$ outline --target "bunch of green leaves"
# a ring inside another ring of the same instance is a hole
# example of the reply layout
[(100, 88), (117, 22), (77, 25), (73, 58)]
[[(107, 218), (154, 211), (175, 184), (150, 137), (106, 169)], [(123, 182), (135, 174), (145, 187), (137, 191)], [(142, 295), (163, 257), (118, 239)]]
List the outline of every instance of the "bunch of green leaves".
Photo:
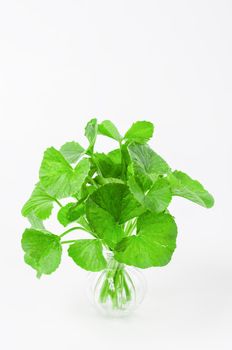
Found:
[[(39, 173), (39, 181), (36, 185), (30, 197), (22, 209), (22, 215), (28, 218), (31, 226), (24, 231), (22, 238), (22, 247), (25, 253), (25, 262), (37, 271), (37, 276), (54, 272), (60, 264), (63, 244), (68, 244), (68, 254), (77, 265), (89, 271), (100, 271), (106, 267), (105, 250), (111, 250), (118, 262), (143, 268), (155, 266), (163, 266), (169, 263), (176, 246), (177, 228), (173, 217), (167, 209), (174, 195), (183, 197), (207, 208), (212, 207), (214, 202), (213, 198), (200, 183), (181, 171), (173, 171), (163, 158), (151, 149), (147, 142), (153, 137), (154, 128), (151, 122), (143, 121), (135, 122), (123, 136), (111, 121), (106, 120), (99, 124), (96, 119), (91, 119), (85, 127), (85, 135), (88, 140), (88, 147), (85, 148), (75, 141), (66, 143), (58, 150), (52, 147), (45, 150)], [(54, 206), (58, 207), (57, 219), (62, 226), (67, 228), (60, 234), (56, 234), (46, 231), (43, 221), (50, 217)], [(107, 153), (99, 153), (94, 151), (95, 144), (98, 134), (115, 140), (117, 148)], [(65, 235), (74, 230), (81, 230), (86, 232), (91, 236), (87, 239), (79, 239), (77, 231), (75, 240), (67, 240)], [(64, 198), (67, 203), (67, 198), (71, 199), (66, 205), (61, 204)]]

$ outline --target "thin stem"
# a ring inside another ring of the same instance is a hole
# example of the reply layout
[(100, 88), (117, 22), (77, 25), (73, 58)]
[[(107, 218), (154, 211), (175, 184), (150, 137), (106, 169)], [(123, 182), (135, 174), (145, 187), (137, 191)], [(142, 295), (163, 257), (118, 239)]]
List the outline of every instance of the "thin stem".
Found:
[(126, 173), (126, 166), (127, 168), (126, 162), (123, 156), (123, 152), (122, 147), (123, 146), (122, 142), (124, 140), (119, 141), (120, 150), (121, 158), (121, 176), (124, 181), (126, 180), (125, 171)]
[(97, 159), (93, 156), (95, 155), (93, 153), (91, 157), (93, 164), (94, 162), (95, 167), (96, 165), (98, 175), (102, 176), (103, 177), (102, 173), (99, 167), (99, 165)]
[(59, 236), (60, 238), (64, 236), (70, 232), (76, 230), (82, 230), (88, 232), (87, 230), (80, 226), (81, 227), (76, 226), (78, 227), (73, 227), (65, 231)]
[(75, 194), (73, 196), (78, 202), (79, 200), (79, 199), (77, 195)]
[(124, 310), (127, 308), (127, 304), (132, 300), (133, 295), (135, 295), (135, 288), (132, 280), (127, 272), (122, 265), (116, 262), (113, 257), (109, 262), (102, 286), (100, 290), (99, 301), (104, 304), (110, 301), (112, 309)]
[(137, 223), (137, 221), (136, 218), (132, 226), (129, 234), (131, 235), (136, 227)]
[(130, 236), (133, 232), (136, 226), (137, 222), (136, 218), (134, 221), (134, 222), (131, 223), (129, 227), (127, 227), (126, 232), (127, 236)]
[(81, 230), (86, 232), (92, 235), (92, 236), (97, 237), (93, 232), (88, 230), (81, 226), (75, 226), (77, 227), (73, 227), (65, 231), (60, 235), (58, 236), (61, 238), (70, 232), (74, 231), (75, 230)]
[(94, 180), (89, 176), (88, 175), (88, 180), (94, 187), (98, 188), (98, 186)]
[(133, 221), (131, 220), (127, 222), (124, 226), (124, 228), (126, 236), (127, 236), (130, 231), (131, 227), (132, 227)]
[(76, 242), (78, 240), (69, 240), (65, 241), (62, 241), (61, 244), (67, 244)]
[(61, 202), (54, 198), (54, 200), (60, 207), (64, 207), (63, 206), (61, 203)]

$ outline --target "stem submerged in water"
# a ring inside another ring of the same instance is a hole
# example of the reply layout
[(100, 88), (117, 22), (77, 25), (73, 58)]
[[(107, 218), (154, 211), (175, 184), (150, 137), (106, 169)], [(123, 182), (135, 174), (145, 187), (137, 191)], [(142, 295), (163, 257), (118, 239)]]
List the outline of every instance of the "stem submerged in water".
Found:
[(119, 263), (112, 258), (109, 262), (108, 268), (104, 276), (103, 275), (104, 280), (100, 291), (99, 300), (102, 304), (106, 304), (109, 300), (113, 309), (121, 310), (126, 308), (127, 303), (131, 301), (132, 297), (132, 293), (136, 290), (131, 279), (125, 269), (123, 265)]

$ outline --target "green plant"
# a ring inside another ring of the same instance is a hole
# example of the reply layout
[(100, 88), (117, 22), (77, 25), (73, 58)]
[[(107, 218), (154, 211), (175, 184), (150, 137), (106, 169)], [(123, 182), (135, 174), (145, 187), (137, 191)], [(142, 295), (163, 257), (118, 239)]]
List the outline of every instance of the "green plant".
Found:
[[(144, 268), (155, 266), (163, 266), (169, 263), (176, 246), (177, 228), (174, 219), (167, 209), (173, 196), (181, 196), (207, 208), (212, 207), (214, 202), (213, 198), (198, 181), (192, 179), (182, 171), (172, 171), (168, 164), (156, 153), (151, 149), (147, 143), (153, 135), (154, 128), (151, 122), (139, 121), (133, 124), (123, 138), (111, 121), (106, 120), (98, 124), (96, 119), (92, 119), (85, 128), (85, 134), (89, 142), (86, 150), (76, 142), (69, 142), (65, 144), (58, 150), (52, 147), (47, 149), (44, 154), (39, 173), (39, 181), (36, 185), (29, 199), (22, 208), (22, 215), (28, 218), (31, 226), (24, 231), (22, 238), (22, 247), (25, 253), (25, 262), (37, 271), (37, 277), (54, 272), (60, 264), (63, 245), (69, 245), (68, 254), (78, 266), (90, 271), (99, 271), (106, 268), (107, 262), (104, 253), (105, 249), (114, 253), (114, 259), (112, 263), (115, 267), (107, 272), (117, 287), (114, 291), (110, 290), (108, 280), (104, 283), (101, 294), (101, 302), (105, 301), (109, 295), (114, 305), (118, 306), (117, 291), (123, 292), (128, 302), (131, 296), (122, 268), (123, 264)], [(57, 218), (61, 225), (70, 227), (58, 235), (47, 231), (42, 221), (50, 217), (54, 204), (59, 207)], [(98, 134), (114, 139), (118, 144), (118, 148), (105, 154), (94, 152), (94, 146)], [(86, 232), (92, 237), (87, 239), (77, 239), (67, 240), (67, 235), (73, 230), (81, 230)], [(65, 198), (70, 198), (70, 202), (64, 205), (59, 201)]]

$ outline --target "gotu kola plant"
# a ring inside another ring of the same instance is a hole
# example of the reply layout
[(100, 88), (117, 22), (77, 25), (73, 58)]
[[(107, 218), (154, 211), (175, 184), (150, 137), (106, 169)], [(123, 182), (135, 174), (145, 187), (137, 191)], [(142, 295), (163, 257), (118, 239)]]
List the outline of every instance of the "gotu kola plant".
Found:
[[(25, 262), (35, 269), (39, 278), (43, 274), (52, 274), (60, 264), (63, 245), (68, 245), (68, 254), (77, 265), (86, 270), (95, 272), (105, 270), (107, 266), (111, 266), (102, 283), (99, 298), (102, 303), (110, 302), (113, 308), (123, 308), (131, 299), (133, 283), (125, 271), (124, 266), (129, 265), (144, 269), (157, 266), (163, 266), (169, 263), (176, 247), (177, 227), (174, 219), (167, 209), (173, 196), (180, 196), (207, 208), (212, 207), (214, 202), (212, 195), (208, 193), (200, 183), (181, 171), (172, 171), (167, 162), (149, 147), (148, 142), (152, 137), (154, 129), (152, 123), (145, 121), (138, 121), (133, 124), (123, 137), (111, 121), (106, 120), (99, 124), (96, 119), (91, 119), (85, 127), (85, 134), (89, 143), (86, 150), (77, 142), (67, 142), (58, 150), (52, 147), (45, 150), (39, 173), (39, 181), (36, 185), (30, 197), (22, 209), (22, 215), (28, 218), (31, 226), (24, 231), (22, 238), (22, 247), (25, 253)], [(115, 140), (119, 147), (108, 153), (99, 153), (94, 151), (97, 135), (103, 135)], [(49, 218), (54, 206), (58, 206), (57, 219), (62, 226), (67, 227), (64, 232), (58, 235), (46, 230), (43, 221)], [(67, 240), (67, 235), (73, 230), (81, 230), (86, 232), (91, 236), (87, 239), (78, 239), (78, 231), (75, 239)], [(106, 251), (111, 252), (111, 262), (106, 261)], [(69, 204), (63, 205), (60, 200), (70, 198)]]

